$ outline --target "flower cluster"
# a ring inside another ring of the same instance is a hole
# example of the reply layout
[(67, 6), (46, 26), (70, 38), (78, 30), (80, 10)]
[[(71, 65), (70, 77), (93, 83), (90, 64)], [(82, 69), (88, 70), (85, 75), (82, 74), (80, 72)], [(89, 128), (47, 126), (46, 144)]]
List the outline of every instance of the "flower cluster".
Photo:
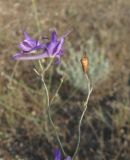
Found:
[[(55, 62), (60, 63), (60, 59), (64, 52), (63, 46), (65, 37), (71, 32), (69, 32), (59, 38), (58, 39), (57, 35), (55, 31), (52, 31), (51, 36), (49, 41), (45, 43), (42, 43), (37, 40), (32, 39), (25, 31), (24, 34), (24, 40), (20, 43), (19, 48), (21, 50), (12, 57), (15, 60), (34, 60), (46, 58), (51, 57), (56, 58), (57, 61)], [(34, 54), (34, 53), (39, 50), (41, 52), (38, 54)]]
[[(55, 149), (53, 153), (54, 155), (54, 160), (61, 160), (61, 153), (59, 149)], [(71, 158), (72, 157), (68, 156), (63, 160), (71, 160)]]

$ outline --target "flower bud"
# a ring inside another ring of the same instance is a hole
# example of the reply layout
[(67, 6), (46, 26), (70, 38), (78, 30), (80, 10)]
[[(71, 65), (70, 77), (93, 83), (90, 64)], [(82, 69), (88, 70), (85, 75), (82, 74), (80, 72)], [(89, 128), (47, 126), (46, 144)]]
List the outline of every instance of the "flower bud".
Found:
[(88, 59), (86, 55), (84, 55), (81, 59), (82, 68), (84, 73), (87, 73), (89, 64)]

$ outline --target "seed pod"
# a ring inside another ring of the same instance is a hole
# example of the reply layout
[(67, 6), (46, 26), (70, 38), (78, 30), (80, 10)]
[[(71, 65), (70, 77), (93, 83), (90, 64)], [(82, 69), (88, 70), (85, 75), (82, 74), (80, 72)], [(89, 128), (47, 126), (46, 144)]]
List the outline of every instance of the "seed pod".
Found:
[(82, 68), (84, 73), (87, 73), (89, 64), (88, 59), (86, 55), (84, 55), (81, 59)]

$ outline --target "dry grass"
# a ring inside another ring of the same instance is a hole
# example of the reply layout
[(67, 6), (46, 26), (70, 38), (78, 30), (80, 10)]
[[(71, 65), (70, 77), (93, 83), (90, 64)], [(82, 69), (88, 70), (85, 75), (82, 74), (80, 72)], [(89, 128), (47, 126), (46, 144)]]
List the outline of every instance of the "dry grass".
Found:
[[(34, 62), (22, 62), (18, 63), (10, 60), (10, 56), (17, 52), (17, 47), (23, 36), (22, 34), (25, 30), (35, 37), (41, 37), (38, 31), (40, 30), (43, 35), (49, 35), (49, 29), (56, 28), (60, 36), (69, 29), (73, 28), (73, 32), (67, 39), (73, 49), (79, 52), (81, 47), (86, 49), (86, 42), (93, 37), (95, 41), (95, 47), (103, 51), (110, 64), (111, 72), (107, 78), (96, 86), (90, 101), (87, 114), (83, 124), (82, 133), (82, 140), (79, 154), (80, 160), (102, 160), (129, 160), (130, 158), (130, 118), (130, 102), (129, 98), (130, 90), (130, 53), (130, 4), (130, 0), (99, 0), (93, 1), (89, 0), (75, 1), (69, 0), (63, 1), (57, 0), (53, 1), (45, 0), (36, 0), (38, 20), (37, 22), (32, 1), (0, 0), (0, 47), (1, 51), (0, 72), (0, 152), (0, 158), (9, 160), (22, 159), (39, 159), (51, 159), (52, 148), (57, 145), (53, 132), (48, 125), (47, 118), (45, 114), (45, 97), (41, 82), (36, 76), (32, 69), (37, 64)], [(60, 91), (59, 96), (53, 107), (53, 113), (55, 118), (55, 122), (60, 126), (60, 134), (63, 140), (66, 151), (72, 156), (76, 142), (77, 122), (81, 112), (81, 103), (85, 96), (83, 92), (75, 89), (68, 81), (65, 81)], [(46, 76), (47, 83), (54, 86), (50, 88), (52, 96), (59, 82), (60, 76), (52, 70)], [(66, 48), (66, 56), (64, 60), (65, 62), (69, 53), (69, 48)]]

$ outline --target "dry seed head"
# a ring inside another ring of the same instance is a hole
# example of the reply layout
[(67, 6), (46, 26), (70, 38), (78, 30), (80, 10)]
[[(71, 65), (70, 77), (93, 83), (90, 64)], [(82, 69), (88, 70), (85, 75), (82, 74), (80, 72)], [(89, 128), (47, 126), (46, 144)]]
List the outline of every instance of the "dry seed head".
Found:
[(84, 73), (87, 73), (89, 64), (88, 59), (86, 55), (84, 55), (81, 59), (82, 68)]

